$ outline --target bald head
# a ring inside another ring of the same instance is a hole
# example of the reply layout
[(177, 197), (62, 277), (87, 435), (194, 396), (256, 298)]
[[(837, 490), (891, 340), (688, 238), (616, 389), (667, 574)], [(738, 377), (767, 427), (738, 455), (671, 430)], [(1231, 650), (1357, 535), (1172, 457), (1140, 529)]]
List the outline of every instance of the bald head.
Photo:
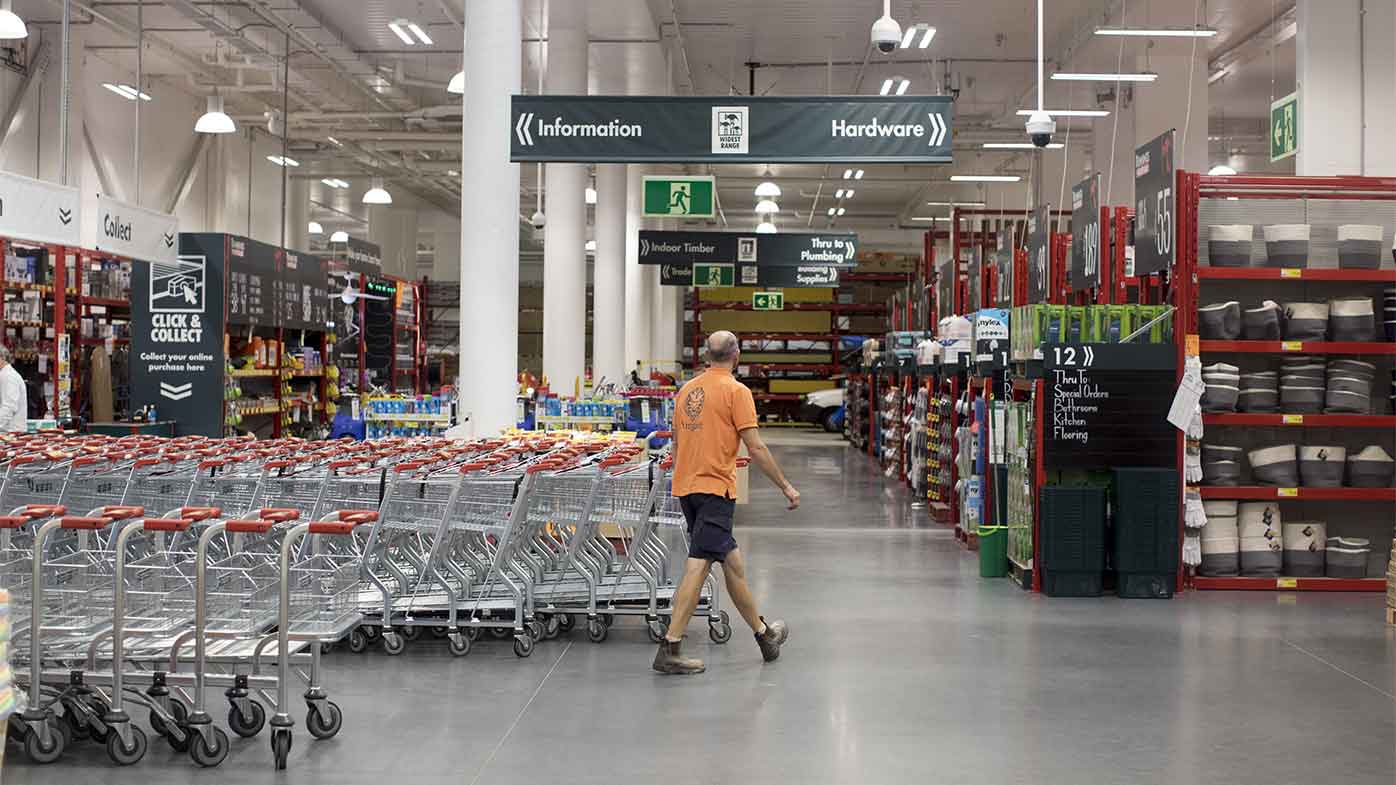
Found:
[(739, 343), (735, 334), (725, 330), (721, 330), (710, 335), (706, 343), (707, 360), (710, 365), (723, 366), (731, 366), (735, 361), (739, 353)]

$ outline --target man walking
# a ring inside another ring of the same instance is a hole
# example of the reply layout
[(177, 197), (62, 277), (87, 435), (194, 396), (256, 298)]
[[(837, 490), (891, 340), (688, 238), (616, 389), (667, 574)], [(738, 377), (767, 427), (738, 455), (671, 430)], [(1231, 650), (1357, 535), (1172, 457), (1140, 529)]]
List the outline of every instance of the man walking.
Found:
[(0, 432), (26, 432), (28, 412), (27, 392), (24, 380), (12, 365), (12, 355), (8, 346), (0, 342)]
[(714, 562), (721, 564), (729, 599), (752, 629), (765, 662), (776, 660), (789, 631), (782, 620), (764, 621), (746, 583), (744, 559), (732, 535), (738, 442), (745, 444), (751, 461), (785, 494), (790, 510), (797, 509), (801, 495), (787, 480), (758, 433), (755, 406), (751, 391), (732, 376), (740, 357), (738, 338), (729, 331), (718, 331), (709, 337), (706, 348), (708, 369), (680, 389), (674, 420), (675, 455), (672, 494), (679, 498), (687, 523), (690, 545), (684, 575), (673, 597), (671, 622), (664, 640), (660, 644), (652, 667), (665, 674), (698, 674), (706, 668), (701, 660), (680, 654), (681, 639), (699, 600), (701, 589)]

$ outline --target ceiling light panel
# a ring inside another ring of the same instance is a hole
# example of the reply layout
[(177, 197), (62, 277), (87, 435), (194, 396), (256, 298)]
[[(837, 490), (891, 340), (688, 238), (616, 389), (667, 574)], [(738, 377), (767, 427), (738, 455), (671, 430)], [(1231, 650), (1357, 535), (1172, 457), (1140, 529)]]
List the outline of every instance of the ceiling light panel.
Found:
[(408, 21), (404, 19), (398, 19), (388, 24), (389, 28), (405, 45), (412, 46), (418, 43), (407, 30)]
[(434, 45), (434, 42), (421, 26), (414, 22), (408, 23), (408, 29), (423, 45), (430, 46)]

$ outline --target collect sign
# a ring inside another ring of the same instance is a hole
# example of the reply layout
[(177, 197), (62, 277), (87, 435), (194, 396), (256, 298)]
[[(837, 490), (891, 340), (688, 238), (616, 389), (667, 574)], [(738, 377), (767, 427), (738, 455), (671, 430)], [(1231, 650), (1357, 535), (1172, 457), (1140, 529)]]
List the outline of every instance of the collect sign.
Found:
[(643, 180), (643, 217), (679, 217), (710, 218), (714, 216), (714, 178), (710, 176), (680, 177), (668, 177), (646, 176)]
[(1170, 130), (1135, 150), (1135, 192), (1136, 202), (1134, 274), (1140, 277), (1170, 269), (1174, 262), (1175, 208), (1174, 191), (1174, 130)]
[(92, 239), (88, 245), (94, 249), (133, 259), (174, 263), (178, 257), (177, 240), (179, 232), (177, 219), (172, 215), (152, 211), (98, 194), (94, 219), (85, 233)]
[(0, 235), (37, 242), (74, 246), (82, 245), (79, 216), (81, 199), (77, 189), (0, 171)]
[(1070, 287), (1074, 291), (1101, 287), (1102, 278), (1100, 262), (1101, 258), (1101, 235), (1099, 197), (1100, 173), (1095, 173), (1072, 188), (1072, 203), (1071, 226), (1072, 236), (1069, 275)]
[(513, 95), (510, 123), (511, 161), (727, 163), (756, 162), (905, 163), (952, 163), (953, 99), (942, 96), (749, 97), (745, 96), (698, 97)]
[(1049, 282), (1050, 207), (1045, 205), (1032, 212), (1028, 222), (1028, 300), (1030, 304), (1042, 303), (1046, 301)]
[(770, 265), (799, 266), (817, 265), (851, 267), (855, 265), (857, 242), (856, 234), (811, 234), (785, 233), (771, 234), (640, 230), (639, 235), (639, 264), (745, 263), (763, 266)]
[(1076, 468), (1099, 469), (1121, 466), (1173, 468), (1176, 458), (1176, 430), (1167, 420), (1176, 385), (1176, 348), (1170, 344), (1148, 344), (1086, 343), (1043, 346), (1045, 379), (1048, 395), (1043, 447), (1050, 468)]
[(1298, 93), (1294, 92), (1271, 103), (1269, 132), (1270, 150), (1270, 160), (1273, 162), (1294, 156), (1297, 152), (1299, 141), (1298, 112)]
[(223, 235), (183, 235), (179, 242), (181, 252), (173, 262), (137, 260), (132, 262), (131, 407), (154, 405), (161, 420), (176, 420), (181, 435), (221, 436), (224, 377), (223, 332)]

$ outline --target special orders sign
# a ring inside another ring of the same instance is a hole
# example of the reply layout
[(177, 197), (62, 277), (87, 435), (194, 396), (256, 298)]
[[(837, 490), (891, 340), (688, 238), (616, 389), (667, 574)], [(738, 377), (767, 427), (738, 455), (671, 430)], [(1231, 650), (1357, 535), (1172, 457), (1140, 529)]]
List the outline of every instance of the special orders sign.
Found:
[(176, 421), (179, 434), (221, 435), (223, 425), (223, 385), (224, 379), (223, 332), (223, 256), (221, 246), (213, 253), (180, 254), (174, 261), (132, 262), (132, 326), (131, 395), (133, 407), (155, 405), (158, 419)]

